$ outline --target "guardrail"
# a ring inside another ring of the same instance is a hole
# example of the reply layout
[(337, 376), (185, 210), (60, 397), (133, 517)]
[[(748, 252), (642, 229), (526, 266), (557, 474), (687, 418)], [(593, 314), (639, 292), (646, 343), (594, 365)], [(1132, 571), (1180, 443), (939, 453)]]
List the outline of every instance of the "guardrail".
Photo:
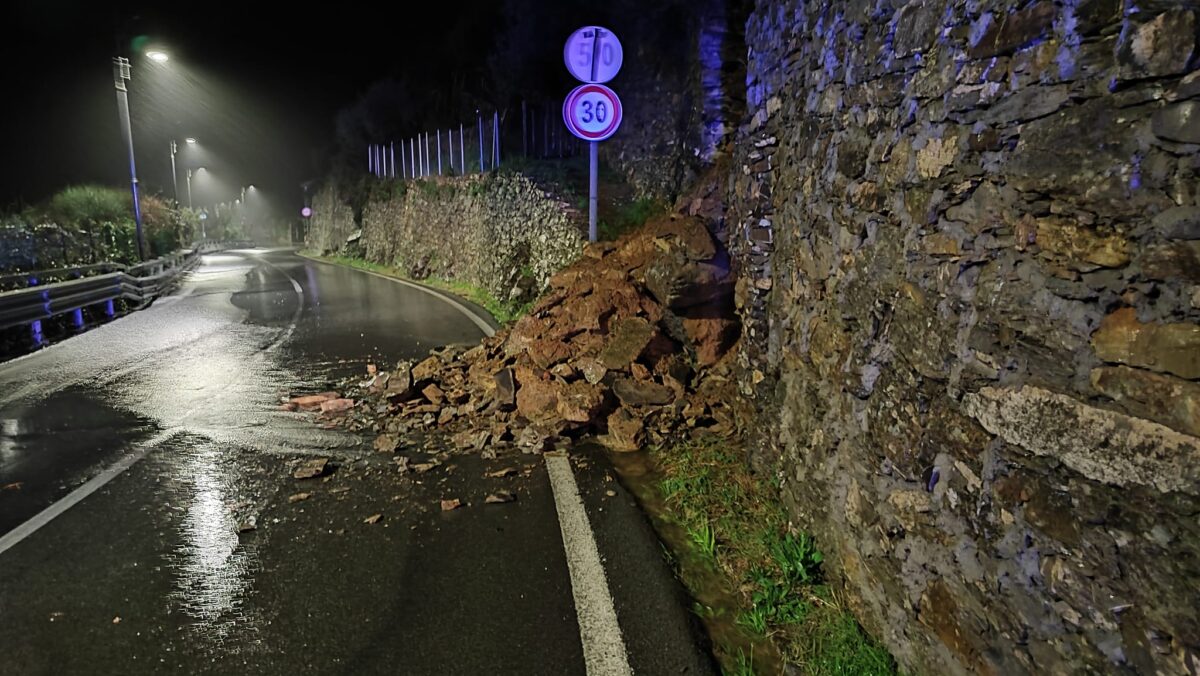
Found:
[[(10, 282), (24, 275), (29, 286), (0, 293), (0, 329), (38, 322), (58, 315), (88, 307), (104, 304), (108, 315), (113, 315), (112, 302), (121, 298), (144, 306), (162, 293), (182, 272), (192, 266), (201, 254), (254, 244), (247, 242), (203, 243), (192, 249), (182, 250), (163, 257), (128, 267), (114, 263), (103, 263), (75, 268), (32, 272), (5, 276)], [(113, 271), (50, 284), (39, 284), (40, 280), (50, 277), (112, 270)]]

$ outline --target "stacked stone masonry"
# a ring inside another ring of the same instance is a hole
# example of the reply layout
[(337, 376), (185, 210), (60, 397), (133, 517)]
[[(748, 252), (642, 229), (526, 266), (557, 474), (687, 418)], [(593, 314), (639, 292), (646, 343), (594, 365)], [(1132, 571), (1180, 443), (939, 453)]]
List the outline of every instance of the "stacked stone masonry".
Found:
[(747, 24), (747, 115), (738, 134), (727, 224), (740, 273), (737, 299), (745, 330), (740, 355), (744, 387), (765, 417), (752, 460), (782, 480), (786, 499), (801, 526), (816, 531), (862, 622), (913, 673), (1089, 673), (1196, 674), (1200, 668), (1200, 114), (1200, 6), (1193, 2), (1090, 0), (1035, 1), (759, 0)]
[[(360, 224), (332, 186), (317, 194), (308, 246), (321, 252), (353, 251), (374, 262), (395, 267), (407, 275), (420, 279), (431, 276), (481, 287), (501, 301), (529, 301), (547, 287), (550, 276), (578, 258), (586, 238), (586, 225), (580, 213), (520, 173), (504, 172), (479, 176), (430, 179), (406, 183), (382, 181), (361, 211)], [(361, 228), (359, 244), (346, 242)]]

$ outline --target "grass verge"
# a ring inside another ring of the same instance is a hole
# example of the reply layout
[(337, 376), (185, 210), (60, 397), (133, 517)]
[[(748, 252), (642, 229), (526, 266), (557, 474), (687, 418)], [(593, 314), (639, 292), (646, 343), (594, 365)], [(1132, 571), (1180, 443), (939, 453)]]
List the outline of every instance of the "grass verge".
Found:
[[(657, 486), (668, 518), (688, 533), (684, 541), (691, 557), (703, 560), (734, 593), (737, 608), (733, 623), (749, 642), (717, 642), (716, 649), (726, 674), (769, 673), (779, 667), (754, 661), (753, 645), (769, 639), (784, 662), (800, 668), (804, 674), (873, 675), (898, 673), (891, 655), (863, 631), (822, 575), (822, 556), (813, 538), (792, 528), (774, 487), (749, 472), (738, 448), (716, 436), (651, 450), (651, 456), (660, 475)], [(698, 598), (704, 593), (693, 585), (704, 584), (705, 576), (680, 571), (684, 582)]]
[(514, 321), (527, 313), (532, 303), (516, 305), (501, 301), (484, 289), (467, 283), (433, 277), (421, 280), (414, 280), (404, 274), (397, 268), (352, 257), (336, 255), (317, 255), (311, 252), (303, 252), (305, 256), (328, 262), (427, 285), (452, 293), (485, 308), (499, 323), (504, 324)]

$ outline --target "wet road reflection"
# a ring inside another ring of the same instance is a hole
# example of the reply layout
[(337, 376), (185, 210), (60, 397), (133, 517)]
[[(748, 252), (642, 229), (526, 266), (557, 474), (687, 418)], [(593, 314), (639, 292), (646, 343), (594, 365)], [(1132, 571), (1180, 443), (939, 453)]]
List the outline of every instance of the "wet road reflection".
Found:
[(188, 628), (199, 640), (198, 644), (213, 650), (229, 649), (226, 639), (237, 633), (239, 646), (252, 645), (245, 632), (256, 631), (258, 624), (246, 615), (246, 598), (250, 591), (253, 578), (259, 567), (256, 546), (251, 538), (246, 544), (239, 541), (237, 509), (246, 501), (239, 499), (228, 472), (221, 470), (223, 451), (211, 444), (202, 443), (182, 450), (170, 461), (176, 466), (174, 475), (181, 478), (176, 490), (183, 502), (184, 516), (179, 528), (178, 546), (165, 558), (174, 578), (171, 599), (193, 622)]
[[(271, 543), (270, 529), (238, 531), (282, 490), (280, 479), (291, 480), (286, 463), (298, 454), (321, 454), (349, 464), (371, 453), (356, 435), (320, 429), (309, 416), (279, 410), (281, 396), (329, 389), (332, 379), (363, 371), (366, 363), (388, 364), (425, 354), (433, 346), (478, 339), (479, 327), (441, 300), (391, 281), (281, 253), (207, 255), (176, 292), (143, 310), (16, 362), (0, 365), (0, 486), (20, 482), (21, 490), (0, 491), (0, 534), (10, 531), (152, 438), (165, 439), (132, 469), (6, 553), (0, 568), (0, 641), (25, 650), (15, 664), (85, 664), (85, 654), (108, 655), (108, 666), (130, 662), (114, 632), (130, 630), (124, 641), (155, 637), (147, 653), (170, 664), (229, 664), (228, 655), (251, 655), (262, 664), (285, 605), (293, 622), (309, 621), (304, 598), (264, 604), (263, 558)], [(62, 607), (89, 639), (78, 644), (83, 653), (58, 655), (33, 647), (60, 640), (53, 632), (18, 638), (7, 611), (20, 596), (26, 633), (33, 613), (58, 613)], [(69, 530), (87, 517), (105, 521), (103, 534)], [(56, 595), (65, 583), (91, 579), (68, 600)], [(72, 550), (100, 552), (101, 563), (60, 556)], [(108, 499), (109, 514), (91, 514), (87, 507)], [(143, 477), (137, 489), (126, 483), (131, 474)], [(13, 653), (0, 654), (0, 674)], [(38, 590), (24, 585), (30, 578), (41, 581)]]

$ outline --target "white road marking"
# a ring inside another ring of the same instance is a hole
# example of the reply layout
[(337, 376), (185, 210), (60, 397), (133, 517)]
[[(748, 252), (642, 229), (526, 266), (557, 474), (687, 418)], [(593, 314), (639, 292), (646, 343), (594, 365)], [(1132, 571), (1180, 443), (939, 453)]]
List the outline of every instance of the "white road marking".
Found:
[(304, 305), (304, 297), (302, 287), (297, 280), (293, 278), (277, 266), (264, 258), (260, 260), (277, 271), (290, 281), (297, 296), (298, 302), (297, 308), (292, 317), (289, 326), (287, 330), (267, 347), (266, 351), (273, 350), (289, 338), (294, 332), (297, 327)]
[(133, 452), (125, 456), (79, 487), (0, 538), (0, 554), (2, 554), (111, 481), (147, 455), (151, 450), (179, 432), (179, 429), (169, 429), (161, 432), (150, 439)]
[[(361, 272), (407, 286), (424, 292), (442, 300), (456, 309), (471, 320), (487, 337), (492, 337), (496, 331), (485, 321), (465, 306), (450, 297), (419, 284), (406, 280), (356, 268), (351, 268)], [(297, 255), (308, 260), (333, 266), (337, 264), (297, 253)]]
[(571, 581), (587, 672), (588, 676), (627, 676), (632, 674), (615, 609), (597, 547), (568, 457), (564, 454), (546, 454), (545, 459), (554, 495)]

